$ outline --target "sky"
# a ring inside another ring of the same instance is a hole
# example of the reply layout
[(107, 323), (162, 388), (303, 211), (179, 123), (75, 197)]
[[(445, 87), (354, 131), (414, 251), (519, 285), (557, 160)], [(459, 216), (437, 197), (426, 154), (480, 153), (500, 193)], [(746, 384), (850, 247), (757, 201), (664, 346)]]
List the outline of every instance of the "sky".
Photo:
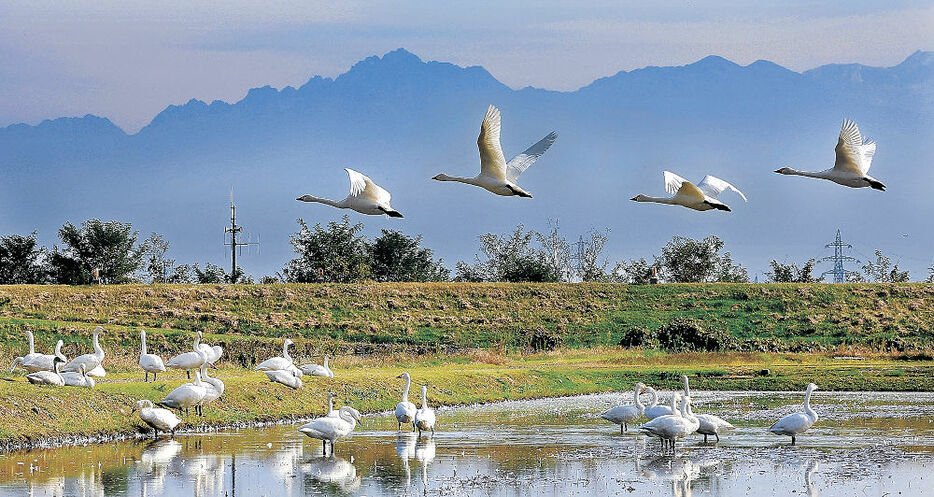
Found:
[(515, 88), (531, 86), (556, 90), (573, 90), (604, 76), (649, 65), (682, 65), (714, 53), (744, 65), (763, 58), (800, 72), (827, 63), (859, 63), (883, 66), (895, 65), (916, 50), (934, 50), (934, 7), (929, 0), (876, 2), (856, 0), (754, 2), (721, 0), (694, 2), (597, 1), (593, 2), (540, 0), (451, 2), (439, 9), (437, 1), (332, 1), (250, 2), (236, 1), (38, 1), (0, 2), (0, 126), (23, 122), (35, 125), (43, 119), (94, 114), (108, 118), (129, 133), (135, 133), (168, 105), (185, 103), (188, 99), (238, 101), (254, 86), (299, 86), (315, 75), (335, 77), (361, 59), (403, 47), (428, 60), (441, 60), (463, 65), (482, 65), (501, 81)]

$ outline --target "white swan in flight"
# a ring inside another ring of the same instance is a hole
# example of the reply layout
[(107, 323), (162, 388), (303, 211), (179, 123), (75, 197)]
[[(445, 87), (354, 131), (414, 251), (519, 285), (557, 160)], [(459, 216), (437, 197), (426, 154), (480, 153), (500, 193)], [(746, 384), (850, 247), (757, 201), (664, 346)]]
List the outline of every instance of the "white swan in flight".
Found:
[(867, 174), (876, 149), (876, 143), (864, 140), (855, 122), (845, 119), (835, 148), (836, 158), (833, 168), (817, 172), (801, 171), (788, 167), (782, 167), (774, 172), (786, 175), (793, 175), (830, 180), (841, 185), (853, 188), (861, 188), (868, 187), (885, 192), (886, 185)]
[(417, 410), (415, 404), (408, 400), (408, 396), (411, 384), (411, 379), (409, 373), (404, 372), (396, 378), (405, 379), (405, 385), (403, 389), (402, 399), (397, 405), (395, 409), (394, 414), (398, 422), (398, 430), (401, 431), (402, 424), (413, 423), (413, 431), (415, 431), (414, 421)]
[(812, 392), (819, 388), (814, 384), (808, 383), (804, 401), (804, 412), (790, 414), (782, 418), (770, 427), (769, 431), (774, 434), (791, 436), (791, 442), (793, 446), (796, 441), (796, 436), (808, 430), (818, 419), (817, 413), (810, 408), (810, 399)]
[(454, 181), (481, 187), (495, 194), (503, 196), (517, 196), (531, 198), (531, 194), (517, 185), (518, 177), (547, 151), (557, 138), (557, 133), (553, 131), (519, 155), (506, 162), (500, 141), (501, 121), (500, 111), (494, 106), (490, 105), (483, 120), (480, 133), (477, 141), (480, 155), (481, 167), (481, 172), (474, 178), (454, 177), (441, 173), (432, 178), (439, 181)]
[(390, 193), (375, 183), (368, 177), (352, 169), (344, 168), (350, 178), (350, 193), (345, 199), (338, 201), (312, 196), (307, 194), (297, 198), (298, 201), (320, 203), (343, 209), (350, 209), (365, 215), (386, 215), (390, 217), (403, 218), (402, 214), (391, 207), (390, 202), (391, 197)]
[(102, 327), (98, 326), (93, 330), (92, 342), (94, 353), (82, 355), (75, 358), (61, 369), (64, 372), (80, 372), (81, 365), (84, 365), (89, 375), (94, 375), (98, 374), (97, 369), (106, 355), (99, 344), (99, 335), (104, 331)]
[(641, 194), (631, 199), (632, 201), (657, 203), (683, 206), (694, 210), (703, 211), (714, 209), (726, 211), (731, 211), (730, 207), (717, 199), (717, 196), (725, 190), (730, 190), (738, 194), (746, 202), (746, 196), (739, 190), (728, 182), (710, 175), (705, 176), (700, 183), (696, 185), (669, 171), (663, 171), (666, 190), (672, 197), (653, 197)]
[(152, 373), (154, 382), (158, 373), (167, 371), (166, 370), (163, 360), (158, 354), (149, 354), (147, 350), (146, 335), (145, 329), (140, 331), (141, 341), (141, 351), (138, 363), (145, 373), (144, 381), (148, 382), (149, 373)]
[(646, 392), (646, 387), (642, 382), (635, 384), (634, 391), (634, 404), (614, 407), (601, 414), (601, 418), (616, 424), (620, 424), (620, 433), (623, 434), (628, 428), (628, 423), (633, 422), (643, 415), (645, 409), (644, 405), (640, 402), (640, 394)]
[(175, 429), (181, 422), (177, 416), (169, 410), (161, 408), (155, 408), (153, 404), (150, 400), (141, 400), (136, 402), (131, 412), (139, 411), (140, 418), (148, 425), (154, 429), (154, 438), (158, 436), (159, 431), (170, 433), (174, 436)]

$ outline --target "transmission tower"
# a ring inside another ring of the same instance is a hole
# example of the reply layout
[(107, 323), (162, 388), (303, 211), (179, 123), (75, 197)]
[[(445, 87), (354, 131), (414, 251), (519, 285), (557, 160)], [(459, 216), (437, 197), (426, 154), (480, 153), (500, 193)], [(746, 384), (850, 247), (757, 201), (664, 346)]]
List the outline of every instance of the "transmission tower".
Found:
[(577, 242), (573, 242), (569, 245), (575, 247), (569, 257), (572, 267), (578, 276), (583, 270), (583, 268), (586, 257), (587, 242), (584, 240), (581, 234)]
[(231, 259), (232, 263), (230, 277), (232, 283), (236, 283), (239, 276), (237, 268), (237, 259), (238, 249), (242, 249), (242, 247), (259, 246), (259, 241), (253, 242), (249, 237), (247, 242), (238, 241), (237, 236), (244, 229), (236, 223), (236, 206), (233, 201), (233, 189), (231, 189), (230, 197), (231, 221), (230, 227), (225, 228), (225, 236), (228, 232), (230, 235), (229, 241), (225, 239), (225, 245), (231, 247)]
[(846, 270), (844, 266), (845, 262), (850, 261), (856, 263), (860, 262), (855, 258), (844, 254), (844, 249), (852, 249), (852, 245), (843, 242), (840, 231), (838, 228), (835, 239), (832, 243), (826, 245), (825, 248), (834, 248), (834, 255), (819, 259), (819, 262), (829, 261), (833, 263), (833, 269), (823, 272), (822, 276), (829, 275), (833, 275), (833, 283), (846, 283), (846, 275), (855, 273), (855, 271)]

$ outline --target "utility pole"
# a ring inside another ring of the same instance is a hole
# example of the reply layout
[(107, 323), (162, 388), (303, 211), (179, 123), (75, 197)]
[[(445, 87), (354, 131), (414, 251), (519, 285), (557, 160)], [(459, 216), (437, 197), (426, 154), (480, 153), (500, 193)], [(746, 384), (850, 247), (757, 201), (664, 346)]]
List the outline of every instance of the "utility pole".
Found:
[(244, 242), (238, 242), (237, 237), (238, 233), (241, 233), (243, 228), (236, 223), (236, 206), (233, 201), (233, 189), (231, 188), (230, 199), (231, 223), (230, 227), (225, 228), (225, 234), (230, 233), (230, 241), (224, 244), (231, 246), (231, 259), (232, 263), (230, 277), (230, 283), (236, 283), (239, 275), (237, 273), (237, 249), (244, 246), (258, 246), (260, 242), (254, 242), (250, 241)]
[(855, 258), (844, 254), (844, 249), (851, 249), (853, 246), (842, 241), (840, 230), (838, 228), (835, 239), (832, 243), (826, 245), (825, 248), (834, 248), (834, 255), (819, 259), (819, 262), (829, 261), (833, 262), (833, 269), (823, 272), (822, 276), (830, 274), (833, 275), (833, 283), (845, 283), (847, 275), (854, 272), (846, 270), (844, 266), (844, 262), (851, 261), (856, 263), (860, 262)]

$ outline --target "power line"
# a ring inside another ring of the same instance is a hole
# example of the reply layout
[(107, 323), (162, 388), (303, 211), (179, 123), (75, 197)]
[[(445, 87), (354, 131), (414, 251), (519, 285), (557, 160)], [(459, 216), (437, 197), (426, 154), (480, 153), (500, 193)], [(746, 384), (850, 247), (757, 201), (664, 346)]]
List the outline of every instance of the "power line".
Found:
[(833, 283), (846, 283), (846, 277), (850, 274), (856, 274), (856, 271), (849, 271), (843, 266), (846, 262), (851, 261), (855, 263), (859, 263), (859, 260), (851, 256), (844, 254), (844, 249), (853, 249), (853, 246), (843, 241), (841, 235), (840, 231), (838, 228), (834, 241), (826, 245), (825, 248), (833, 248), (834, 252), (833, 256), (823, 257), (817, 261), (822, 262), (829, 261), (833, 262), (833, 269), (823, 272), (822, 276), (829, 275), (833, 275)]

